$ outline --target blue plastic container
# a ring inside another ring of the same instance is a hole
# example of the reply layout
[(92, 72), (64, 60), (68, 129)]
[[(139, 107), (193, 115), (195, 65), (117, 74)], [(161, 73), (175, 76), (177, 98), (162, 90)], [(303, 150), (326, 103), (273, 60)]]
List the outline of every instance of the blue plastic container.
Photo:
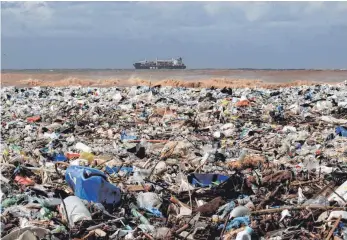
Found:
[(135, 136), (127, 135), (125, 131), (123, 130), (121, 133), (121, 139), (122, 141), (127, 140), (135, 140), (138, 138)]
[(68, 160), (66, 156), (63, 154), (56, 154), (55, 156), (54, 154), (53, 160), (56, 161), (63, 161), (64, 162)]
[[(111, 174), (118, 173), (119, 171), (119, 167), (112, 167), (112, 168), (107, 166), (106, 167), (105, 171), (109, 174)], [(127, 172), (127, 176), (128, 175), (133, 172), (133, 168), (131, 167), (121, 167), (121, 171), (123, 171)]]
[(336, 127), (336, 131), (335, 129), (336, 134), (340, 136), (347, 137), (347, 128), (346, 128), (342, 126), (340, 126)]
[(105, 205), (117, 205), (121, 200), (121, 192), (119, 188), (107, 181), (106, 175), (102, 172), (98, 170), (92, 168), (80, 166), (69, 166), (66, 171), (65, 178), (70, 187), (74, 190), (74, 194), (80, 198), (88, 201), (92, 201), (96, 203), (101, 203)]
[(207, 187), (211, 185), (216, 182), (221, 183), (225, 181), (230, 177), (218, 174), (192, 174), (188, 176), (188, 180), (192, 185), (197, 186), (203, 187)]

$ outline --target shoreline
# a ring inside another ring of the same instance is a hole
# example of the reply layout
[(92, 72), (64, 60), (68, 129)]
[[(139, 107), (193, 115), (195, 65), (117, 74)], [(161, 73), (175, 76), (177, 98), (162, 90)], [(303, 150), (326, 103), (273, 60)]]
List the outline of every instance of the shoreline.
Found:
[(107, 87), (124, 87), (137, 85), (142, 86), (157, 85), (179, 87), (204, 88), (208, 88), (212, 87), (219, 88), (229, 87), (234, 88), (255, 88), (259, 87), (266, 88), (293, 87), (291, 86), (322, 84), (333, 84), (340, 83), (347, 80), (347, 70), (226, 70), (221, 70), (217, 69), (209, 70), (151, 70), (147, 71), (129, 70), (84, 70), (75, 70), (67, 71), (59, 70), (51, 72), (46, 72), (49, 70), (38, 70), (34, 72), (23, 70), (14, 70), (16, 71), (3, 70), (1, 74), (1, 87), (11, 86), (24, 87), (44, 86), (55, 87), (74, 86)]

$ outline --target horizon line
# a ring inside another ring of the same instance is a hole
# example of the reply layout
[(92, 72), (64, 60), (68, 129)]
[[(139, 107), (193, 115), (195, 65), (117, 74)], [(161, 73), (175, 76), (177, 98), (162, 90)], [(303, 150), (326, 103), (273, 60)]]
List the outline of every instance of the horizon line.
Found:
[(5, 69), (1, 69), (1, 71), (34, 71), (41, 70), (50, 71), (61, 70), (59, 71), (66, 70), (123, 70), (144, 71), (175, 71), (198, 70), (261, 70), (286, 71), (284, 70), (290, 71), (301, 70), (322, 71), (326, 71), (330, 70), (337, 71), (346, 71), (347, 69), (347, 68), (293, 68), (198, 68), (176, 69), (144, 69), (124, 68), (9, 68)]

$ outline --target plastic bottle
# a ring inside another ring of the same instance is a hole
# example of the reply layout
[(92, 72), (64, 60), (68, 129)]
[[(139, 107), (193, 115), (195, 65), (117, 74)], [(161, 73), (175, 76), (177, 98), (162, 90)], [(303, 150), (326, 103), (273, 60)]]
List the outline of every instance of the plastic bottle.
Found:
[(44, 220), (50, 220), (53, 216), (53, 214), (48, 208), (44, 207), (42, 209), (41, 207), (39, 214), (40, 212), (40, 218)]
[[(65, 204), (68, 217), (70, 225), (72, 225), (72, 226), (77, 222), (83, 220), (92, 220), (91, 214), (90, 213), (79, 197), (73, 196), (69, 196), (63, 200)], [(60, 207), (60, 211), (65, 217), (66, 219), (66, 215), (63, 204), (61, 204)]]
[(149, 221), (146, 219), (148, 218), (146, 218), (134, 208), (132, 208), (131, 211), (132, 215), (135, 217), (140, 219), (141, 223), (146, 225), (150, 225)]
[(253, 229), (247, 226), (248, 227), (244, 228), (246, 229), (238, 233), (235, 240), (251, 240), (251, 234), (253, 233)]

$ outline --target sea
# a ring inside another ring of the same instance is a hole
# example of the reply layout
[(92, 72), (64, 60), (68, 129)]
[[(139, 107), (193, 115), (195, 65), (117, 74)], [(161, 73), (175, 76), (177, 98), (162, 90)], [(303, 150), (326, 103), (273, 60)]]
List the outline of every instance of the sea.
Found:
[(232, 81), (242, 82), (242, 81), (267, 83), (268, 84), (288, 83), (297, 81), (321, 83), (338, 83), (347, 80), (347, 69), (251, 69), (195, 69), (173, 70), (146, 70), (124, 69), (14, 69), (3, 69), (1, 72), (1, 86), (45, 85), (46, 84), (51, 85), (57, 82), (57, 86), (73, 84), (78, 83), (82, 85), (102, 85), (106, 86), (117, 85), (132, 85), (140, 83), (153, 83), (166, 81), (171, 83), (194, 82), (209, 82), (213, 81), (217, 83)]

